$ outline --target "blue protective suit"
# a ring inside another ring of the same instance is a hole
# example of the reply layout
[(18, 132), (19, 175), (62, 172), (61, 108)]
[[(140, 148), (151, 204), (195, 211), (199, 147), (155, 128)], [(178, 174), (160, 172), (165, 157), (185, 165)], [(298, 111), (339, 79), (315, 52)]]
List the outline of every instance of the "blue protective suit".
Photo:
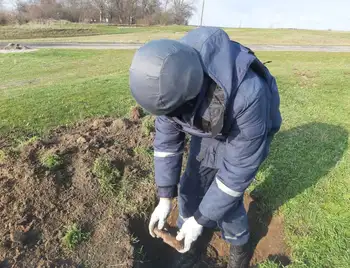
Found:
[[(155, 178), (159, 197), (174, 197), (178, 195), (180, 212), (179, 225), (188, 217), (194, 216), (198, 223), (211, 228), (217, 224), (222, 229), (224, 238), (232, 244), (238, 245), (243, 244), (248, 240), (249, 235), (246, 212), (243, 206), (243, 196), (245, 191), (255, 177), (259, 167), (268, 155), (271, 141), (274, 135), (279, 129), (282, 121), (279, 109), (279, 95), (275, 80), (268, 70), (249, 49), (229, 39), (228, 35), (221, 29), (212, 27), (203, 27), (191, 31), (180, 41), (181, 45), (172, 47), (181, 50), (183, 45), (193, 48), (199, 56), (204, 73), (199, 86), (193, 82), (194, 70), (186, 70), (193, 77), (188, 79), (192, 84), (191, 88), (196, 88), (196, 97), (190, 109), (176, 107), (180, 114), (159, 115), (156, 120), (156, 135), (154, 143)], [(188, 161), (185, 172), (180, 179), (186, 132), (192, 136)], [(162, 96), (165, 87), (161, 87), (154, 96)], [(131, 80), (132, 92), (136, 99), (138, 95)], [(177, 94), (186, 100), (181, 91), (186, 86), (182, 85)], [(140, 75), (133, 74), (130, 78), (136, 80)], [(168, 71), (166, 77), (159, 80), (164, 82), (170, 75)], [(151, 103), (145, 103), (146, 107), (153, 107)], [(176, 83), (172, 82), (172, 87), (177, 88)]]

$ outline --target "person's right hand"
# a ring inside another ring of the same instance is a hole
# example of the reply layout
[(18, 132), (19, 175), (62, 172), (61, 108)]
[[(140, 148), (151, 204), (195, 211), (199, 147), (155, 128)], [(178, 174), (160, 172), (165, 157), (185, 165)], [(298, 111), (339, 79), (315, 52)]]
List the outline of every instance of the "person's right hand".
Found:
[(169, 198), (160, 198), (159, 204), (157, 206), (151, 216), (150, 222), (149, 225), (149, 231), (151, 236), (154, 237), (156, 236), (154, 232), (155, 225), (156, 225), (158, 221), (158, 228), (159, 230), (163, 229), (165, 223), (167, 218), (171, 211), (172, 205), (171, 199)]

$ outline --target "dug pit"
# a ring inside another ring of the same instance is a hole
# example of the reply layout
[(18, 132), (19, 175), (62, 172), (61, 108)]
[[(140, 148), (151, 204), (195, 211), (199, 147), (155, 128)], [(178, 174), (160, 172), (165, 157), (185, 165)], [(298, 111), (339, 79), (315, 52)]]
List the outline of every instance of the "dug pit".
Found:
[[(1, 219), (0, 238), (0, 267), (169, 267), (173, 260), (178, 257), (178, 253), (159, 239), (154, 239), (148, 234), (147, 221), (156, 201), (153, 171), (152, 145), (154, 130), (150, 125), (152, 117), (140, 118), (142, 115), (133, 111), (132, 120), (111, 118), (96, 119), (82, 122), (70, 127), (61, 127), (51, 132), (47, 137), (39, 139), (33, 138), (15, 148), (10, 147), (11, 141), (6, 141), (5, 137), (0, 137), (1, 150), (4, 156), (0, 162), (0, 215)], [(253, 241), (256, 246), (255, 254), (252, 260), (253, 266), (267, 259), (273, 260), (284, 265), (289, 263), (288, 250), (284, 243), (283, 217), (263, 214), (258, 201), (247, 195), (245, 201), (249, 217)], [(203, 257), (198, 267), (226, 267), (229, 246), (220, 239), (220, 232), (207, 232), (203, 237)], [(168, 221), (170, 230), (176, 233), (175, 225), (177, 213), (176, 203)], [(67, 240), (69, 231), (74, 225), (80, 228)]]

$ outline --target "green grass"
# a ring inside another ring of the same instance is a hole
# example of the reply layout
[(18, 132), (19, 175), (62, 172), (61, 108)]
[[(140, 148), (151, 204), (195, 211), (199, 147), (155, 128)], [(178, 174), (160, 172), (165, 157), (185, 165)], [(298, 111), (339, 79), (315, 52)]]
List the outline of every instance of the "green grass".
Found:
[(40, 161), (43, 166), (50, 170), (55, 170), (59, 168), (63, 165), (63, 161), (62, 157), (54, 153), (47, 153), (49, 152), (45, 153), (40, 157)]
[[(268, 260), (266, 261), (258, 266), (260, 268), (279, 268), (284, 267), (283, 265), (277, 262), (277, 263), (274, 261)], [(288, 265), (287, 267), (289, 267)]]
[[(71, 23), (65, 24), (55, 23), (50, 25), (34, 24), (15, 26), (0, 26), (0, 42), (103, 42), (121, 42), (125, 43), (134, 42), (139, 42), (143, 43), (155, 39), (165, 38), (178, 39), (185, 35), (185, 33), (194, 28), (193, 26), (175, 26), (129, 27), (123, 27), (93, 24), (77, 24)], [(262, 29), (240, 28), (224, 28), (232, 39), (247, 45), (256, 44), (283, 45), (350, 45), (350, 32), (332, 31), (301, 30), (291, 29)]]
[(73, 250), (80, 244), (88, 239), (90, 235), (91, 234), (87, 232), (83, 232), (81, 228), (76, 224), (69, 225), (71, 226), (66, 227), (66, 231), (64, 236), (62, 240), (64, 246), (68, 248), (69, 250)]
[(4, 150), (0, 150), (0, 165), (5, 162), (5, 161), (7, 157), (7, 156)]
[(258, 179), (251, 192), (263, 203), (263, 211), (269, 215), (279, 212), (284, 215), (287, 241), (292, 250), (293, 267), (347, 267), (350, 260), (349, 254), (350, 242), (349, 238), (350, 230), (349, 222), (350, 214), (348, 209), (350, 184), (350, 152), (349, 148), (350, 116), (350, 93), (348, 89), (350, 85), (350, 67), (347, 63), (350, 58), (350, 54), (302, 53), (259, 53), (264, 59), (273, 61), (269, 66), (273, 73), (276, 74), (281, 94), (281, 109), (284, 120), (283, 126), (281, 131), (274, 141), (270, 156), (258, 176)]
[(100, 185), (101, 191), (103, 194), (110, 195), (112, 196), (117, 194), (118, 192), (118, 185), (120, 182), (122, 178), (121, 174), (119, 170), (113, 166), (110, 160), (104, 157), (98, 157), (94, 162), (92, 172), (97, 178)]
[(128, 67), (134, 51), (100, 51), (42, 50), (34, 53), (5, 55), (0, 57), (0, 78), (1, 82), (0, 89), (0, 135), (6, 133), (15, 136), (28, 134), (32, 136), (36, 134), (40, 135), (53, 126), (64, 125), (87, 117), (109, 115), (121, 116), (127, 114), (130, 106), (135, 103), (130, 97), (128, 86)]
[[(349, 223), (350, 213), (348, 208), (350, 200), (350, 151), (349, 147), (350, 119), (350, 53), (266, 52), (258, 53), (263, 61), (273, 60), (268, 66), (277, 78), (281, 95), (281, 109), (284, 120), (282, 129), (274, 141), (269, 159), (264, 165), (251, 189), (253, 195), (257, 196), (265, 215), (284, 214), (287, 244), (291, 247), (293, 264), (289, 267), (347, 267), (350, 260), (350, 227)], [(134, 102), (129, 94), (128, 83), (128, 68), (134, 51), (111, 51), (43, 50), (29, 54), (3, 55), (0, 59), (0, 114), (1, 122), (0, 137), (12, 139), (35, 133), (45, 134), (51, 128), (59, 125), (72, 123), (85, 118), (103, 115), (126, 116)], [(143, 206), (143, 200), (130, 201), (130, 193), (139, 181), (122, 178), (117, 202), (128, 211), (135, 211), (136, 206)], [(277, 267), (271, 262), (266, 262), (262, 267)], [(144, 150), (139, 148), (135, 153), (143, 155)], [(150, 178), (144, 187), (149, 189)], [(268, 223), (266, 216), (262, 221)], [(143, 210), (147, 210), (146, 204)]]
[(142, 120), (142, 125), (141, 130), (144, 136), (150, 136), (151, 133), (155, 131), (155, 117), (150, 115), (146, 115)]
[[(146, 147), (142, 146), (138, 146), (134, 148), (134, 153), (139, 156), (143, 158), (145, 158), (150, 161), (152, 161), (154, 156), (153, 157), (154, 153), (153, 148)], [(0, 154), (0, 163), (1, 161), (1, 152)]]
[[(127, 215), (131, 217), (135, 216), (140, 217), (147, 217), (146, 213), (153, 204), (153, 195), (146, 195), (148, 193), (154, 193), (153, 176), (153, 172), (149, 173), (146, 177), (139, 178), (140, 174), (136, 174), (128, 172), (127, 174), (121, 174), (121, 171), (114, 165), (110, 159), (102, 156), (95, 160), (92, 169), (92, 173), (96, 176), (99, 183), (102, 195), (103, 195), (110, 199), (112, 198), (115, 203), (115, 207), (121, 215)], [(139, 147), (139, 149), (135, 149), (135, 154), (139, 154), (139, 164), (147, 166), (151, 165), (153, 158), (149, 157), (149, 151), (142, 147)], [(135, 194), (142, 190), (146, 194), (143, 195)]]
[(16, 142), (18, 145), (18, 149), (20, 149), (24, 147), (32, 144), (38, 140), (40, 138), (37, 136), (31, 136), (33, 137), (23, 139), (23, 138), (18, 139)]
[(67, 23), (61, 23), (42, 24), (28, 24), (20, 25), (0, 26), (0, 40), (11, 40), (51, 38), (89, 36), (109, 35), (132, 34), (146, 33), (151, 34), (155, 34), (160, 32), (164, 34), (168, 33), (171, 34), (188, 31), (191, 27), (172, 25), (174, 26), (162, 26), (140, 27), (136, 27), (132, 26), (130, 27), (99, 24), (89, 24)]

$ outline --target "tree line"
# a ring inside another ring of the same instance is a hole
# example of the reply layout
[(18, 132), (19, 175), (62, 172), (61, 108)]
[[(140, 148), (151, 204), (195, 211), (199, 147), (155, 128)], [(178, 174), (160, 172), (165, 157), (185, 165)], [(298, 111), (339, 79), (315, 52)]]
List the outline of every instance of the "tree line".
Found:
[(11, 11), (5, 10), (1, 6), (2, 0), (0, 0), (0, 24), (6, 24), (10, 22), (25, 23), (32, 21), (49, 20), (66, 20), (72, 22), (107, 23), (120, 24), (124, 24), (128, 25), (133, 24), (156, 25), (161, 24), (187, 24), (194, 11), (194, 0), (28, 0), (16, 0), (15, 9)]

